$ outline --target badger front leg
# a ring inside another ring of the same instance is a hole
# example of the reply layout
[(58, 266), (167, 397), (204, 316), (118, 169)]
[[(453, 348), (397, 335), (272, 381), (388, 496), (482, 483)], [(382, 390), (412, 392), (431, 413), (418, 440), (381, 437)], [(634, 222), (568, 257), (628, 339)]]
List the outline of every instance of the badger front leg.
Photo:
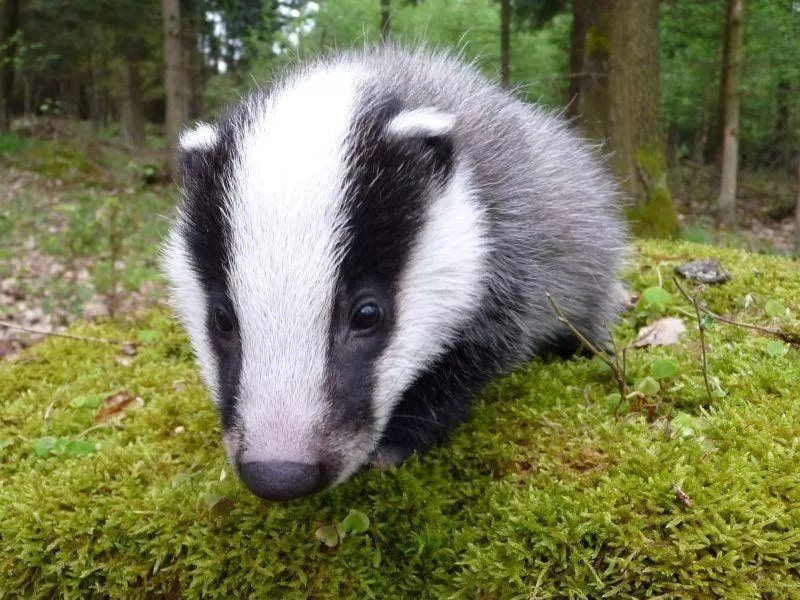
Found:
[[(402, 400), (395, 408), (378, 445), (369, 460), (373, 467), (384, 469), (398, 465), (415, 452), (421, 453), (445, 439), (449, 432), (465, 420), (475, 395), (491, 377), (492, 373), (482, 371), (473, 364), (474, 348), (470, 349), (462, 346), (455, 348), (438, 361), (436, 366), (419, 377), (403, 395)], [(467, 378), (463, 373), (472, 373)]]

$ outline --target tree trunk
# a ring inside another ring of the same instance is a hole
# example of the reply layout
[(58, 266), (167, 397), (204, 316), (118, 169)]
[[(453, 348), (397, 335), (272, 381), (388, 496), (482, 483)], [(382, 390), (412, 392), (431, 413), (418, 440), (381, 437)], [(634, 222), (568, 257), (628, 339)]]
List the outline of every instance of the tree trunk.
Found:
[(791, 82), (782, 79), (777, 83), (776, 95), (777, 115), (774, 138), (775, 136), (774, 160), (783, 169), (791, 170), (792, 164), (791, 137), (792, 139), (791, 118), (792, 90)]
[(142, 90), (138, 63), (132, 52), (125, 52), (123, 56), (122, 69), (123, 90), (120, 109), (121, 115), (123, 137), (126, 142), (136, 147), (143, 146), (145, 139), (145, 128), (144, 109), (142, 97)]
[(597, 139), (606, 139), (613, 156), (612, 164), (624, 190), (634, 202), (629, 212), (633, 229), (637, 234), (659, 237), (674, 237), (678, 230), (677, 214), (667, 183), (664, 136), (659, 119), (659, 0), (596, 0), (590, 3), (585, 34), (584, 76), (581, 81), (580, 108), (586, 133)]
[(382, 43), (386, 43), (390, 39), (391, 23), (391, 4), (390, 0), (380, 0), (380, 39)]
[(717, 205), (718, 209), (718, 222), (721, 227), (732, 228), (736, 223), (736, 199), (739, 153), (738, 147), (740, 102), (740, 80), (744, 46), (744, 16), (745, 4), (744, 0), (727, 0), (725, 61), (723, 65), (722, 79), (723, 93), (723, 136), (721, 152), (722, 160), (721, 182)]
[[(164, 81), (166, 98), (165, 133), (169, 146), (174, 150), (180, 130), (187, 120), (186, 83), (186, 78), (183, 60), (183, 47), (181, 35), (180, 0), (162, 0), (162, 10), (164, 33), (164, 49), (165, 71)], [(177, 180), (177, 165), (174, 151), (170, 163), (173, 179)]]
[(795, 240), (796, 252), (800, 255), (800, 153), (797, 158), (796, 200), (795, 211)]
[(572, 20), (570, 55), (570, 77), (566, 113), (569, 118), (576, 118), (579, 114), (580, 97), (582, 86), (582, 82), (585, 75), (586, 34), (590, 2), (589, 0), (572, 0)]
[(15, 71), (14, 58), (16, 54), (16, 34), (19, 28), (19, 0), (5, 0), (4, 8), (0, 18), (0, 66), (0, 135), (10, 130), (12, 111), (13, 92)]
[(198, 119), (203, 113), (203, 89), (202, 58), (198, 44), (200, 26), (199, 25), (200, 13), (196, 2), (189, 0), (184, 0), (182, 5), (183, 13), (181, 34), (183, 45), (183, 63), (185, 67), (187, 89), (186, 98), (186, 112), (188, 119)]
[(508, 87), (510, 79), (510, 31), (511, 11), (510, 0), (500, 0), (500, 23), (501, 27), (500, 34), (500, 79), (503, 86)]

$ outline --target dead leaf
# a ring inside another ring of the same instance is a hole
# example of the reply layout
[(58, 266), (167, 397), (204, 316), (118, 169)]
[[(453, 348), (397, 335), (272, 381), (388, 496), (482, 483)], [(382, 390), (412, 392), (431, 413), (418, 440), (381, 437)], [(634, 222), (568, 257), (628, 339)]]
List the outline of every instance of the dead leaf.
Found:
[(692, 507), (692, 503), (690, 498), (681, 488), (677, 483), (674, 487), (675, 497), (676, 501), (688, 508)]
[(136, 356), (137, 352), (136, 344), (132, 342), (128, 341), (121, 344), (120, 349), (120, 353), (126, 356)]
[(681, 319), (674, 317), (664, 317), (653, 322), (639, 331), (633, 346), (639, 348), (649, 346), (663, 346), (676, 344), (679, 341), (680, 335), (686, 331), (686, 327), (684, 323)]
[(130, 391), (123, 390), (104, 399), (102, 406), (95, 415), (95, 422), (99, 424), (115, 422), (118, 422), (125, 418), (130, 412), (143, 406), (144, 402), (142, 398), (134, 396)]

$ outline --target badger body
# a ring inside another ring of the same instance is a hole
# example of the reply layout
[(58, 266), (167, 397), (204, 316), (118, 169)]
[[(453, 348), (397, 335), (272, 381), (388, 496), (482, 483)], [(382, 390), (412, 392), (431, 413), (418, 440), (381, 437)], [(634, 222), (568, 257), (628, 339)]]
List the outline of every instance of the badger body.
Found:
[(271, 499), (292, 499), (340, 482), (367, 464), (393, 465), (439, 441), (467, 415), (472, 398), (489, 380), (544, 352), (576, 349), (577, 341), (555, 317), (546, 297), (550, 294), (585, 337), (602, 344), (616, 311), (616, 287), (625, 235), (613, 180), (587, 146), (558, 118), (514, 97), (447, 53), (386, 47), (333, 55), (294, 68), (269, 87), (258, 90), (210, 124), (200, 123), (180, 137), (180, 156), (183, 199), (165, 246), (165, 266), (177, 311), (190, 336), (202, 374), (221, 415), (224, 442), (231, 463), (254, 494)]

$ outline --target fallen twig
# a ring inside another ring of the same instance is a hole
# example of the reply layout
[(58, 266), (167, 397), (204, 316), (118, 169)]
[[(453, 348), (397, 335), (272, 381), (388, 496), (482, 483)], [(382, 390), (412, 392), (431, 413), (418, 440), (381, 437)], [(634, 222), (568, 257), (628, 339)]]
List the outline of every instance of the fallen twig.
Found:
[[(715, 319), (727, 324), (755, 331), (775, 337), (791, 345), (796, 348), (800, 349), (800, 335), (759, 325), (740, 322), (720, 315), (703, 306), (698, 304), (699, 310)], [(686, 299), (691, 302), (691, 300), (688, 294), (676, 278), (674, 278), (677, 288)]]
[(5, 321), (0, 320), (0, 327), (17, 330), (33, 334), (63, 338), (92, 343), (98, 343), (114, 345), (124, 343), (121, 341), (112, 339), (108, 339), (89, 337), (57, 332), (51, 332), (24, 327)]
[(697, 300), (696, 296), (690, 296), (675, 277), (672, 278), (684, 298), (692, 304), (695, 310), (698, 325), (702, 358), (702, 372), (709, 403), (713, 402), (713, 397), (708, 376), (708, 367), (705, 337), (705, 326), (702, 319), (701, 312), (701, 308)]
[[(624, 368), (621, 367), (619, 361), (619, 354), (616, 350), (616, 344), (612, 334), (610, 335), (611, 343), (615, 350), (615, 354), (613, 359), (604, 351), (586, 338), (569, 320), (549, 293), (545, 294), (557, 317), (558, 321), (567, 326), (583, 345), (595, 355), (601, 359), (611, 370), (618, 387), (620, 395), (620, 405), (627, 395), (627, 387)], [(619, 409), (618, 405), (614, 413)]]

